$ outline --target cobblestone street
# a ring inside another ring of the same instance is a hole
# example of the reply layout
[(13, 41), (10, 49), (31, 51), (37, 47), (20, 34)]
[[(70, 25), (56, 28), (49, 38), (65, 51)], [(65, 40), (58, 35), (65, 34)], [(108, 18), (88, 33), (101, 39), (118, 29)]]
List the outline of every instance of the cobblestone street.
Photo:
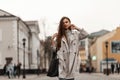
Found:
[[(78, 75), (77, 76), (75, 80), (120, 80), (120, 74), (111, 74), (108, 76), (101, 73), (90, 73), (92, 74), (86, 73), (81, 73)], [(26, 75), (26, 77), (27, 78), (23, 79), (22, 76), (18, 79), (19, 78), (8, 79), (8, 77), (6, 76), (0, 76), (0, 80), (57, 80), (59, 79), (56, 77), (49, 77), (45, 75), (47, 74), (40, 74), (39, 76), (37, 75)]]
[[(94, 73), (88, 74), (90, 73), (82, 73), (78, 75), (77, 76), (75, 80), (120, 80), (120, 73), (119, 75), (117, 74), (110, 74), (109, 76), (99, 73)], [(41, 80), (59, 80), (56, 78), (50, 78), (44, 75), (40, 77), (40, 79)], [(35, 79), (38, 80), (39, 80), (39, 79)]]

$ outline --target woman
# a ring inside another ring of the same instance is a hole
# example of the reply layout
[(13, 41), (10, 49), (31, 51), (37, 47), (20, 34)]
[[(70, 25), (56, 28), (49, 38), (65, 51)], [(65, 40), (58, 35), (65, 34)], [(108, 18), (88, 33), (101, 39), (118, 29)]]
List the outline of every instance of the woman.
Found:
[[(79, 72), (80, 60), (79, 52), (77, 51), (79, 51), (79, 47), (80, 39), (82, 39), (86, 37), (87, 37), (88, 34), (82, 29), (80, 29), (74, 25), (72, 24), (71, 23), (70, 19), (67, 17), (62, 17), (60, 21), (59, 26), (58, 33), (55, 33), (52, 38), (52, 46), (57, 49), (57, 55), (59, 59), (59, 80), (74, 80), (75, 76), (75, 73), (78, 72)], [(54, 40), (54, 39), (56, 38), (56, 44)]]

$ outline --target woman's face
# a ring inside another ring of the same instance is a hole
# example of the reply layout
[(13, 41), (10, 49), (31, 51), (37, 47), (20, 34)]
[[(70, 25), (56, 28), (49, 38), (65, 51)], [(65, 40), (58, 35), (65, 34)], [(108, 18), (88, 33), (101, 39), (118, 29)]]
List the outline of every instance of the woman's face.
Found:
[(68, 29), (70, 25), (71, 24), (69, 20), (65, 18), (63, 21), (63, 25), (65, 29)]

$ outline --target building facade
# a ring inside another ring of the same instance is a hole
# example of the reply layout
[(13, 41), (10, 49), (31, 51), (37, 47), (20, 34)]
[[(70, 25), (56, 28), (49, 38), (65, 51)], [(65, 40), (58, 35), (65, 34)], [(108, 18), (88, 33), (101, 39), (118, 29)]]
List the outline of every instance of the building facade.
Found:
[[(120, 27), (117, 27), (116, 29), (102, 36), (97, 38), (95, 42), (91, 45), (90, 50), (91, 55), (92, 59), (92, 64), (96, 69), (97, 72), (103, 72), (103, 68), (106, 68), (106, 63), (103, 62), (106, 61), (107, 53), (108, 55), (108, 67), (110, 70), (111, 66), (110, 68), (111, 63), (115, 62), (113, 63), (115, 63), (120, 61), (120, 54), (118, 53), (120, 53), (119, 49), (120, 51), (119, 47), (120, 48), (119, 44), (120, 40), (119, 33), (120, 35)], [(106, 48), (106, 43), (105, 45), (106, 40), (108, 43), (108, 51)], [(112, 61), (113, 60), (115, 61)]]
[[(0, 69), (3, 69), (4, 65), (9, 62), (13, 62), (11, 63), (16, 64), (20, 62), (22, 65), (23, 66), (24, 51), (23, 44), (23, 38), (25, 38), (26, 39), (25, 44), (25, 67), (26, 69), (30, 69), (32, 65), (32, 61), (33, 59), (36, 63), (38, 58), (34, 57), (36, 58), (36, 60), (31, 57), (31, 55), (36, 54), (38, 55), (39, 53), (40, 46), (40, 42), (38, 36), (39, 32), (39, 28), (37, 22), (35, 21), (36, 22), (33, 28), (35, 28), (36, 32), (35, 34), (31, 34), (33, 33), (30, 25), (29, 25), (21, 19), (20, 18), (9, 13), (5, 11), (1, 10), (0, 11)], [(34, 64), (37, 66), (37, 63)], [(34, 43), (34, 48), (33, 46)], [(37, 27), (37, 31), (36, 29)]]
[(30, 68), (34, 69), (38, 68), (38, 67), (40, 64), (40, 40), (38, 36), (39, 32), (40, 34), (38, 23), (37, 21), (26, 21), (26, 22), (29, 27), (31, 31), (30, 35), (31, 34), (30, 38), (29, 36), (30, 44), (29, 42), (30, 46), (30, 49), (29, 49), (31, 53), (30, 58), (31, 56), (30, 63)]

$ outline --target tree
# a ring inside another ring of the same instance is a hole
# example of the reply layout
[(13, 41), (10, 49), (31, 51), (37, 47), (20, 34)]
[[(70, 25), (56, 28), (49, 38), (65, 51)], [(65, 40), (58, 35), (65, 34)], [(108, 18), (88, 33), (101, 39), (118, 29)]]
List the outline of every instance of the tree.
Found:
[[(44, 53), (45, 51), (44, 55), (45, 61), (45, 66), (47, 69), (47, 64), (49, 67), (50, 60), (52, 56), (52, 55), (51, 51), (52, 53), (51, 49), (52, 51), (51, 46), (51, 36), (48, 36), (45, 40), (44, 51), (45, 49)], [(48, 64), (47, 63), (48, 60)]]

